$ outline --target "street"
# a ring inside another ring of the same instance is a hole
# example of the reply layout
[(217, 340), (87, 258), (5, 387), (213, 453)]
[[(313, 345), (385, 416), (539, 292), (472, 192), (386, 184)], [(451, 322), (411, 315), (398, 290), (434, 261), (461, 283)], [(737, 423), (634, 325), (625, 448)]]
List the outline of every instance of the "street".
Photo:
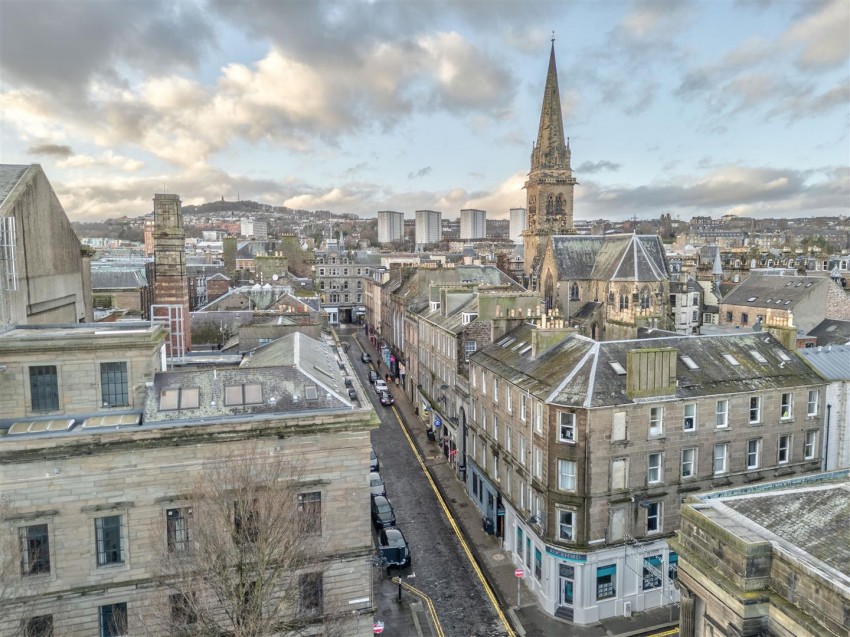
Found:
[[(387, 495), (394, 506), (397, 523), (410, 545), (413, 565), (403, 572), (405, 579), (414, 572), (416, 577), (408, 582), (430, 597), (433, 602), (445, 635), (457, 637), (488, 637), (508, 634), (453, 529), (403, 431), (395, 408), (381, 405), (368, 379), (368, 372), (377, 363), (365, 364), (360, 361), (361, 347), (350, 332), (339, 335), (341, 342), (349, 344), (348, 357), (367, 395), (362, 398), (371, 401), (381, 420), (381, 426), (372, 432), (372, 442), (381, 464), (380, 471), (386, 485)], [(399, 388), (392, 386), (391, 391), (397, 400), (405, 400)], [(379, 596), (376, 618), (381, 619), (383, 596)], [(378, 372), (382, 375), (387, 371), (381, 367)], [(421, 423), (412, 423), (414, 427), (421, 427)], [(474, 506), (465, 502), (458, 506)]]

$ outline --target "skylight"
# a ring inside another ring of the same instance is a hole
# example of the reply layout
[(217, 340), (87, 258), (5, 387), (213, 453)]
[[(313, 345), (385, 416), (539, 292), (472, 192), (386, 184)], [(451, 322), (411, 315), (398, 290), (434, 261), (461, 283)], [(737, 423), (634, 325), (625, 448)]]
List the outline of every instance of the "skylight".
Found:
[(516, 351), (526, 344), (525, 341), (522, 341), (512, 347), (511, 349), (512, 351)]
[(778, 357), (782, 360), (786, 362), (790, 361), (791, 359), (784, 351), (780, 350), (776, 350), (776, 353)]
[(626, 369), (617, 361), (610, 361), (610, 365), (615, 372), (619, 375), (626, 375)]
[(699, 367), (696, 363), (689, 355), (684, 355), (680, 357), (682, 361), (689, 369), (694, 370), (699, 369)]
[(724, 352), (723, 357), (723, 358), (732, 365), (735, 366), (739, 366), (740, 364), (731, 354), (725, 353)]
[(758, 297), (756, 296), (752, 296), (754, 297), (750, 297), (746, 300), (749, 302), (753, 302), (756, 301)]
[(768, 362), (766, 358), (759, 352), (756, 350), (750, 350), (750, 353), (757, 362), (762, 363), (766, 363)]
[(499, 344), (506, 348), (513, 344), (516, 340), (517, 339), (513, 337), (509, 337), (505, 339)]
[(305, 388), (305, 396), (307, 400), (316, 400), (318, 397), (317, 393), (317, 389), (315, 385), (307, 385)]
[(517, 352), (521, 355), (524, 354), (530, 350), (532, 349), (532, 345), (528, 345)]

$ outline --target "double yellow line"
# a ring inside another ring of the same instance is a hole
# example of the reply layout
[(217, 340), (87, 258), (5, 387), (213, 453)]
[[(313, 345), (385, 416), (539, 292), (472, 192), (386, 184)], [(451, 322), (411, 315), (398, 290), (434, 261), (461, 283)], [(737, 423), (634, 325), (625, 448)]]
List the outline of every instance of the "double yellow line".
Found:
[[(445, 637), (445, 634), (443, 630), (432, 601), (428, 595), (412, 586), (406, 582), (402, 581), (401, 586), (414, 594), (424, 601), (428, 609), (434, 623), (437, 633), (437, 637)], [(399, 581), (399, 577), (393, 577), (392, 582), (398, 585)]]

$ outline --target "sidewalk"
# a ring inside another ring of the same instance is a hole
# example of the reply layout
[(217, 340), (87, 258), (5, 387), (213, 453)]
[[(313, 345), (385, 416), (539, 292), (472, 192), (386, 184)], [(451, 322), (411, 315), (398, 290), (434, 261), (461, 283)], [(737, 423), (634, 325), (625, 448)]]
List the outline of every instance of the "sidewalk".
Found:
[[(428, 440), (424, 424), (414, 410), (414, 406), (399, 387), (391, 387), (391, 391), (396, 400), (395, 404), (430, 473), (459, 526), (476, 560), (518, 635), (530, 637), (544, 637), (559, 634), (567, 634), (579, 637), (604, 637), (612, 635), (624, 636), (668, 629), (678, 624), (678, 609), (661, 608), (634, 615), (630, 618), (621, 617), (606, 619), (595, 625), (579, 626), (544, 613), (535, 602), (535, 598), (521, 580), (521, 607), (517, 611), (517, 579), (514, 574), (515, 566), (508, 551), (502, 549), (497, 537), (487, 534), (482, 528), (482, 515), (468, 496), (464, 485), (436, 442)], [(378, 362), (377, 353), (360, 330), (354, 335), (358, 342)]]

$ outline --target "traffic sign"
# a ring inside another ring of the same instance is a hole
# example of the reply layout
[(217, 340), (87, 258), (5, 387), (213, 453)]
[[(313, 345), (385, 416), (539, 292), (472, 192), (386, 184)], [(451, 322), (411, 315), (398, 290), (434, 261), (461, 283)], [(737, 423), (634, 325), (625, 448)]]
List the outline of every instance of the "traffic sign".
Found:
[(519, 567), (515, 569), (515, 577), (520, 578), (524, 577), (524, 569), (521, 567)]
[(383, 633), (384, 629), (384, 623), (380, 621), (376, 621), (373, 626), (373, 630), (374, 634), (378, 634)]

